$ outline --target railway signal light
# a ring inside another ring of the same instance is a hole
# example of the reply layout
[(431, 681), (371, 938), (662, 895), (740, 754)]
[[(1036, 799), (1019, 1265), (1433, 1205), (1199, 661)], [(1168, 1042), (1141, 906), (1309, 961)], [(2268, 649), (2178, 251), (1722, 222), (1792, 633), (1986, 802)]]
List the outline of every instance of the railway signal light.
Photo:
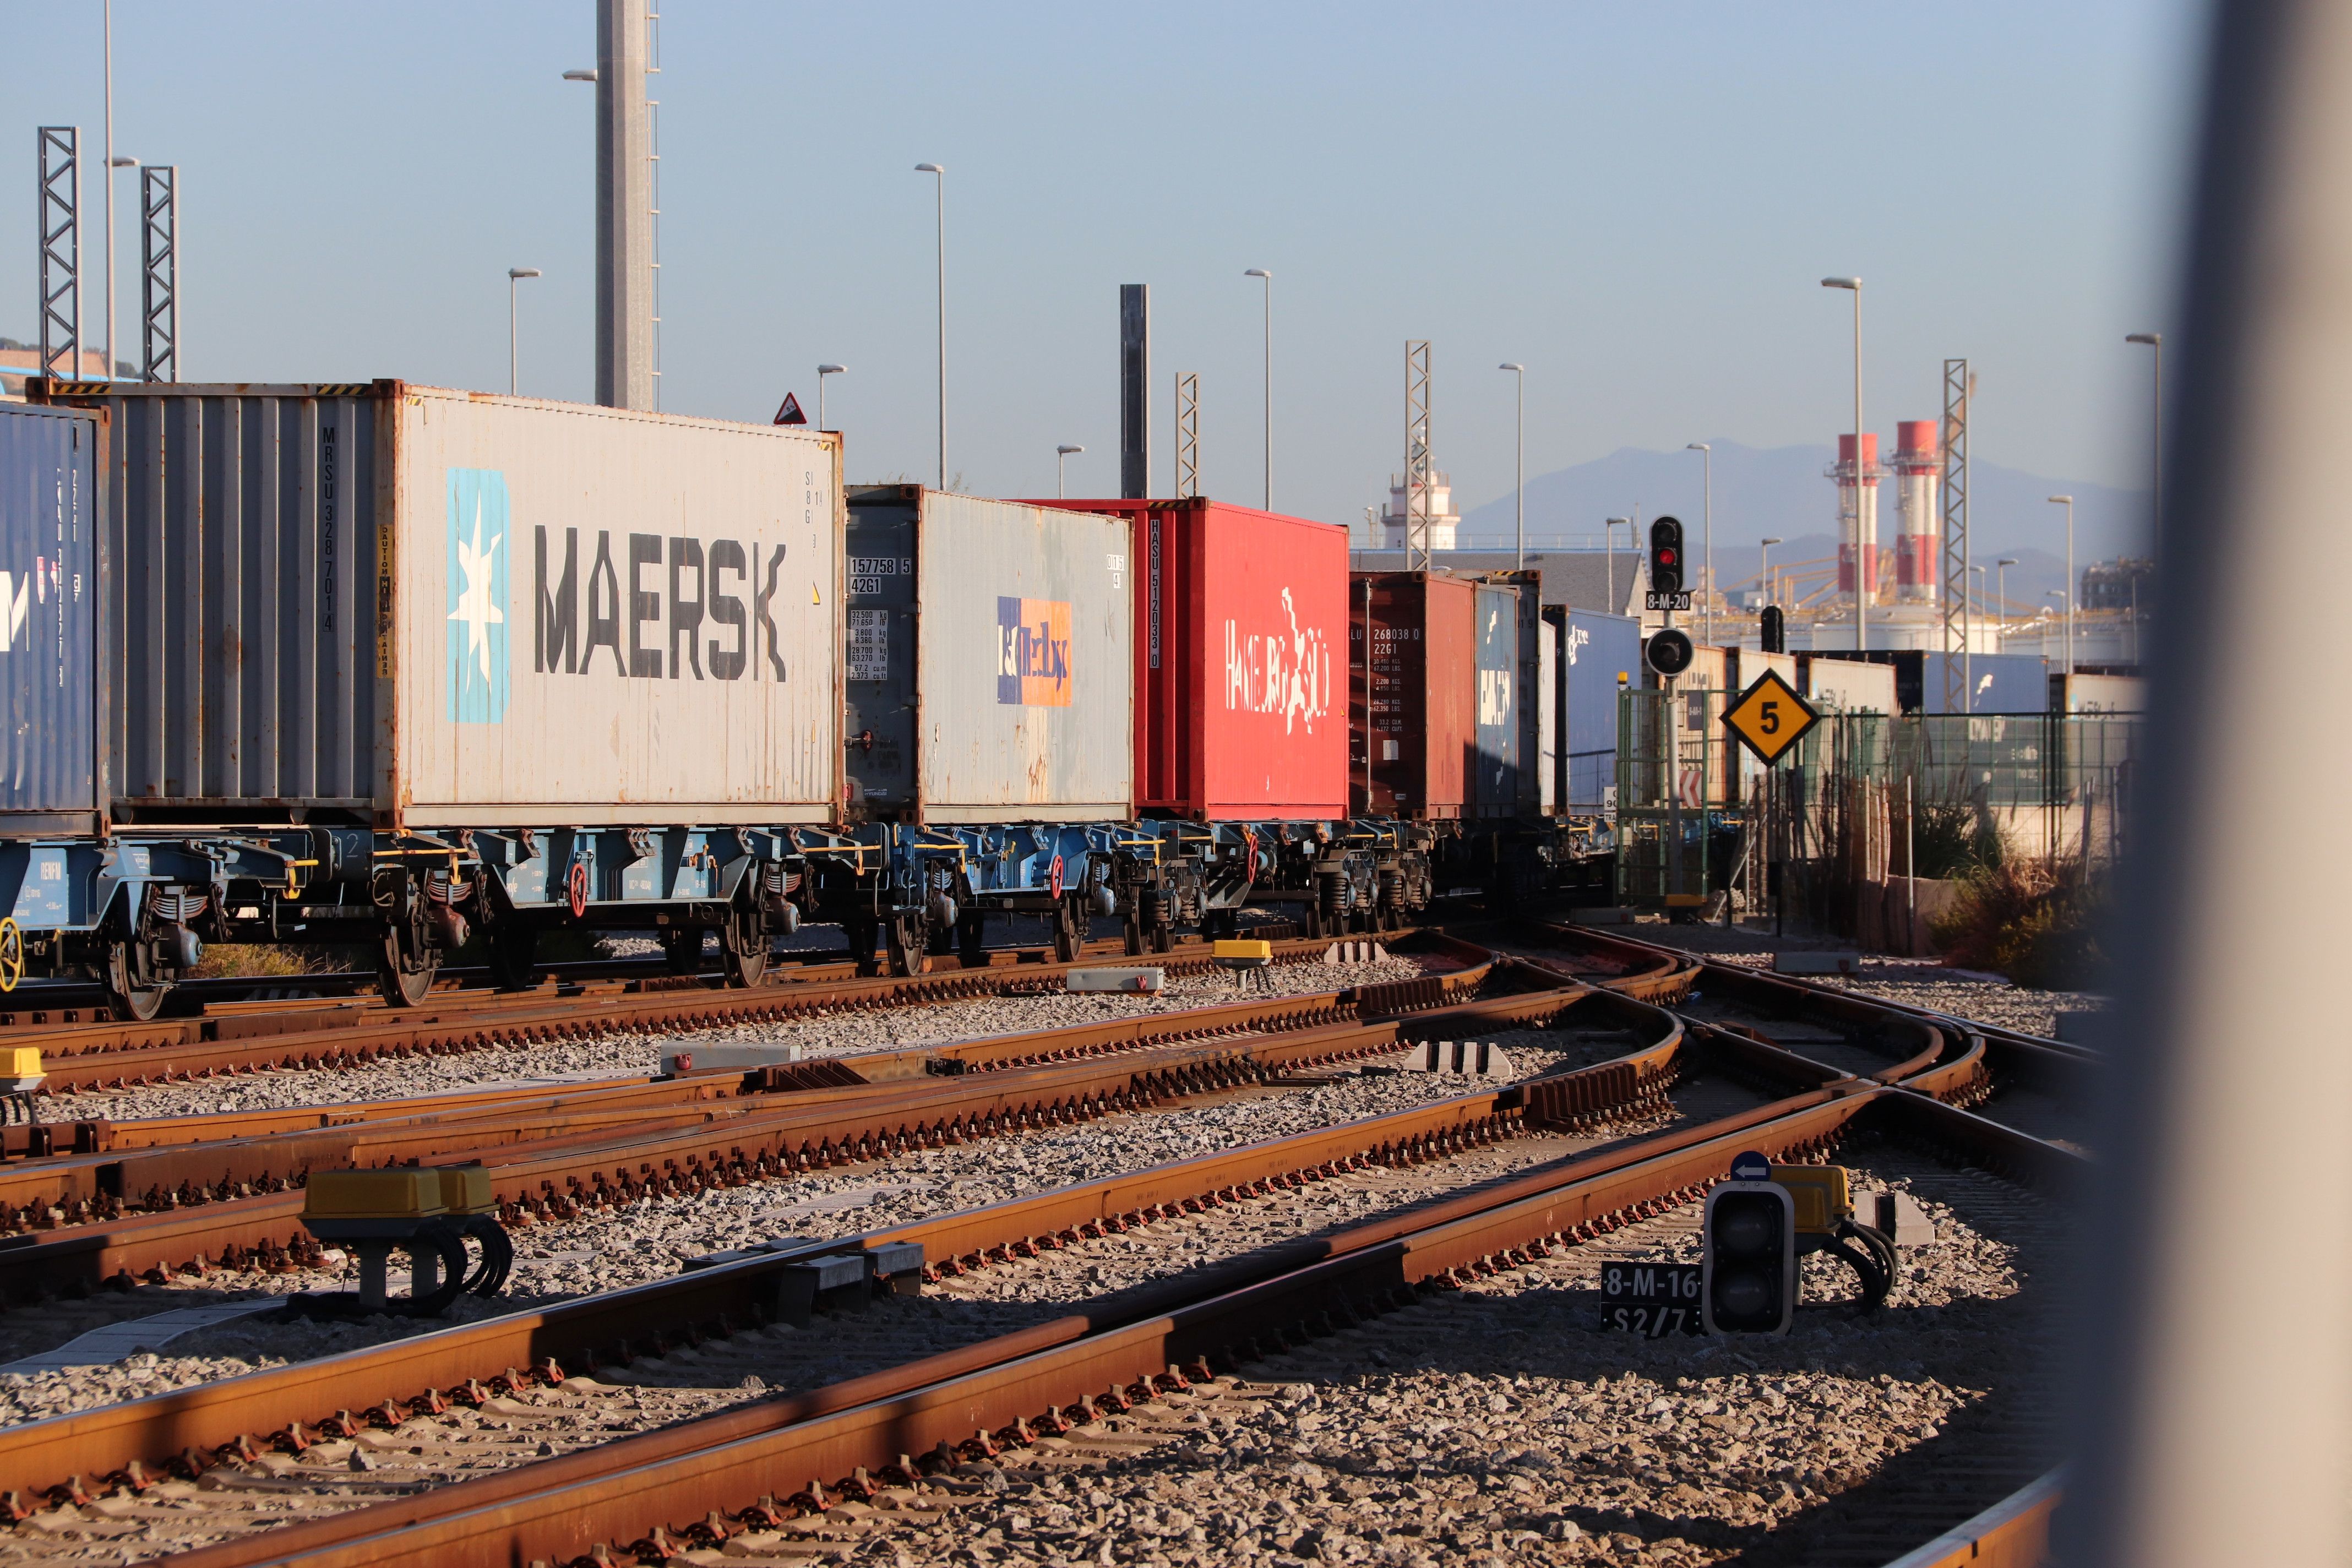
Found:
[(1652, 635), (1644, 644), (1644, 658), (1650, 668), (1662, 677), (1672, 678), (1679, 675), (1690, 668), (1695, 657), (1695, 647), (1687, 634), (1676, 628), (1669, 627)]
[(1650, 591), (1658, 594), (1680, 594), (1685, 586), (1683, 528), (1677, 518), (1663, 516), (1654, 521), (1650, 528)]
[(1786, 637), (1783, 611), (1777, 605), (1767, 605), (1762, 610), (1759, 639), (1761, 651), (1768, 654), (1782, 654), (1786, 652)]
[(1743, 1155), (1734, 1167), (1734, 1179), (1716, 1185), (1706, 1199), (1703, 1225), (1701, 1306), (1703, 1324), (1710, 1333), (1786, 1333), (1790, 1326), (1797, 1292), (1797, 1246), (1795, 1205), (1789, 1189), (1768, 1179), (1747, 1179), (1751, 1170), (1759, 1177), (1769, 1176), (1769, 1165), (1759, 1156)]

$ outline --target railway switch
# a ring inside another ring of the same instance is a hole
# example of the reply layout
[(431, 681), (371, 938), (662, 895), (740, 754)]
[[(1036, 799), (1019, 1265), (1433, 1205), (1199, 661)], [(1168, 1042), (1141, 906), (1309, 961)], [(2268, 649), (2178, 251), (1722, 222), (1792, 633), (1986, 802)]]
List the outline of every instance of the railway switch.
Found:
[(0, 1048), (0, 1121), (18, 1120), (29, 1124), (37, 1119), (32, 1098), (47, 1080), (38, 1047), (12, 1047)]
[[(465, 1290), (489, 1297), (502, 1289), (513, 1262), (512, 1242), (496, 1218), (497, 1202), (488, 1173), (478, 1164), (444, 1168), (395, 1167), (381, 1169), (312, 1172), (307, 1184), (303, 1224), (320, 1241), (348, 1247), (360, 1259), (361, 1278), (358, 1292), (303, 1293), (289, 1300), (289, 1310), (306, 1313), (439, 1315)], [(389, 1292), (390, 1258), (396, 1249), (410, 1256), (411, 1291), (403, 1299)], [(478, 1262), (467, 1251), (469, 1239), (479, 1249)]]

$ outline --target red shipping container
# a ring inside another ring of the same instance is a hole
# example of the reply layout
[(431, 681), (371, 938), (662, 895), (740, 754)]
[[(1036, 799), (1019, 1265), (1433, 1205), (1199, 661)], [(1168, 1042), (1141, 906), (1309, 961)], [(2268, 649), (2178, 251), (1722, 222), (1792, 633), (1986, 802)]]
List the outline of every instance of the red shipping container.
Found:
[(1465, 814), (1477, 747), (1475, 588), (1471, 582), (1424, 571), (1354, 574), (1350, 585), (1350, 720), (1353, 809), (1360, 816), (1455, 819)]
[(1319, 821), (1343, 818), (1349, 800), (1342, 635), (1348, 619), (1348, 532), (1341, 527), (1192, 498), (1180, 500), (1045, 500), (1034, 504), (1130, 516), (1135, 525), (1136, 784), (1139, 812), (1202, 820)]

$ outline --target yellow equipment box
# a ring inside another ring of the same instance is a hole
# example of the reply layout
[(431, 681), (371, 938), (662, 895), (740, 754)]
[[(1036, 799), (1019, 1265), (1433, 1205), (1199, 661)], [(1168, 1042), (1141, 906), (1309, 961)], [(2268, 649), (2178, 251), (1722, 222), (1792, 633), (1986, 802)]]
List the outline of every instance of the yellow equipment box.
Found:
[(0, 1047), (0, 1079), (44, 1077), (40, 1050), (37, 1047)]
[(444, 1194), (444, 1175), (462, 1173), (412, 1167), (383, 1169), (312, 1172), (306, 1188), (305, 1219), (350, 1220), (419, 1220), (448, 1213)]
[(478, 1164), (438, 1169), (442, 1201), (448, 1214), (462, 1215), (493, 1213), (499, 1208), (489, 1173)]
[(1215, 942), (1212, 957), (1220, 962), (1249, 962), (1270, 963), (1272, 959), (1271, 942), (1264, 940), (1243, 940), (1227, 939)]
[(1771, 1165), (1769, 1180), (1787, 1188), (1793, 1199), (1795, 1227), (1799, 1233), (1831, 1234), (1839, 1223), (1853, 1216), (1850, 1171), (1843, 1166)]

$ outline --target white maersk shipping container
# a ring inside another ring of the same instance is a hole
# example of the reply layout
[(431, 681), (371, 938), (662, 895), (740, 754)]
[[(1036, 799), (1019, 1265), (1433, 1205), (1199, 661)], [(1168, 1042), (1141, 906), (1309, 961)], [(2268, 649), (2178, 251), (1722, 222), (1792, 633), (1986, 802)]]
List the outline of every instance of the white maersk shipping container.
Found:
[(53, 400), (112, 409), (118, 432), (108, 482), (114, 524), (107, 660), (116, 690), (109, 780), (116, 821), (345, 821), (391, 829), (541, 824), (790, 824), (830, 821), (840, 794), (841, 489), (837, 435), (380, 383), (343, 386), (62, 384)]

